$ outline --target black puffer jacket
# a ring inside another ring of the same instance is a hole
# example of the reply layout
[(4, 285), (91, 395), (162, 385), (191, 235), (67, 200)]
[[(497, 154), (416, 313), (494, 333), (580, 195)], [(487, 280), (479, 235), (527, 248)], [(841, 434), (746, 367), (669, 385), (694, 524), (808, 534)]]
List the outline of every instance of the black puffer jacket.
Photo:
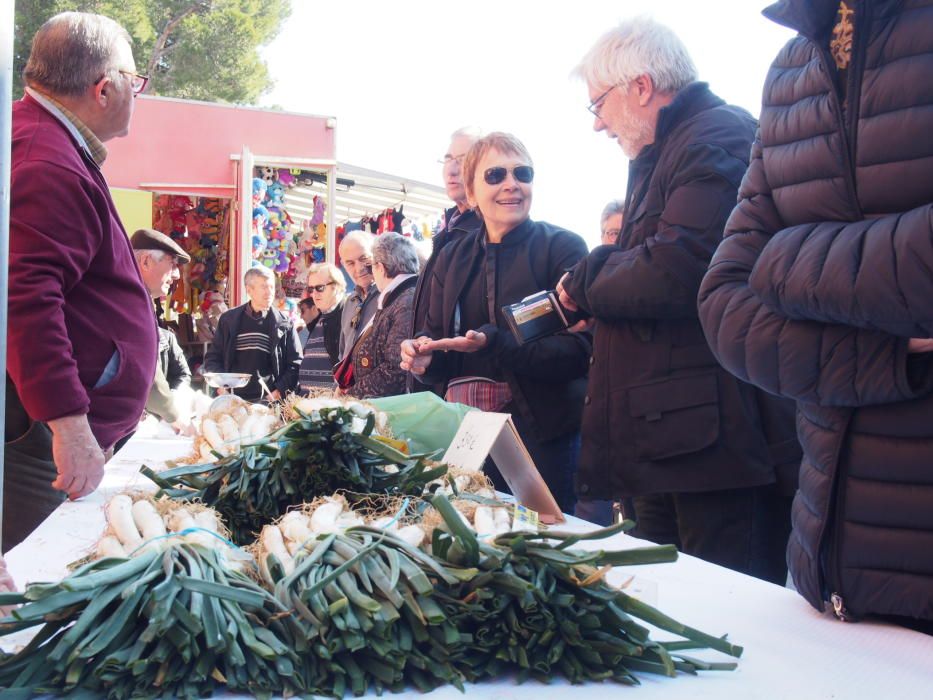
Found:
[(933, 3), (928, 0), (853, 2), (856, 26), (844, 110), (834, 82), (835, 65), (827, 49), (838, 3), (834, 0), (784, 0), (765, 11), (770, 18), (800, 31), (774, 61), (765, 84), (759, 134), (736, 208), (700, 291), (700, 311), (707, 337), (723, 364), (741, 378), (798, 401), (798, 430), (805, 454), (793, 511), (793, 530), (787, 558), (797, 589), (819, 610), (827, 599), (853, 616), (880, 612), (933, 620), (933, 375), (928, 355), (907, 355), (908, 338), (933, 335), (933, 29)]
[(574, 268), (564, 288), (596, 321), (594, 348), (583, 415), (583, 439), (576, 486), (578, 494), (587, 498), (606, 498), (664, 492), (695, 492), (759, 486), (776, 482), (776, 467), (785, 462), (795, 472), (800, 453), (794, 434), (792, 403), (767, 396), (749, 384), (740, 382), (719, 366), (706, 343), (697, 315), (696, 299), (699, 286), (735, 201), (755, 131), (755, 121), (746, 111), (725, 104), (702, 82), (686, 86), (659, 114), (654, 143), (644, 148), (630, 164), (626, 214), (617, 246), (599, 246)]

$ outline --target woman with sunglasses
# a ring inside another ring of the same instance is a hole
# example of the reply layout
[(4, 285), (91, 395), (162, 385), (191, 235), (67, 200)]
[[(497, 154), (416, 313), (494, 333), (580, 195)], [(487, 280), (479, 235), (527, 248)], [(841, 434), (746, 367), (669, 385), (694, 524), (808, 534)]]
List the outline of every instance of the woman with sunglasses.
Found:
[(334, 389), (335, 383), (332, 369), (338, 360), (338, 348), (341, 330), (341, 317), (345, 301), (346, 283), (344, 276), (336, 266), (330, 263), (314, 263), (309, 268), (306, 293), (319, 313), (307, 325), (308, 338), (304, 344), (303, 358), (299, 370), (299, 393), (305, 395), (313, 388)]
[[(468, 201), (483, 222), (479, 233), (459, 236), (446, 246), (438, 258), (430, 283), (428, 312), (422, 333), (402, 345), (402, 368), (411, 371), (423, 384), (447, 383), (447, 400), (469, 404), (483, 410), (508, 412), (543, 477), (564, 512), (573, 512), (573, 483), (590, 348), (589, 335), (563, 332), (519, 345), (509, 329), (501, 309), (541, 290), (553, 289), (565, 271), (587, 254), (587, 246), (579, 235), (528, 217), (532, 201), (534, 172), (530, 156), (521, 141), (509, 134), (495, 132), (477, 141), (466, 154), (462, 168)], [(505, 483), (494, 469), (489, 474), (499, 489), (505, 490)]]

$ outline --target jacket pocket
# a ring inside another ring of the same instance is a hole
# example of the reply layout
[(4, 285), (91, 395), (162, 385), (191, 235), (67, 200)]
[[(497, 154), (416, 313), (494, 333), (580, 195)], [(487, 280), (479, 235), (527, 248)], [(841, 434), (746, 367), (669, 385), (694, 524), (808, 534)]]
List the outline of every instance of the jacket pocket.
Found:
[(640, 461), (654, 461), (697, 452), (713, 444), (718, 440), (720, 431), (719, 396), (716, 374), (712, 373), (664, 380), (645, 385), (635, 386), (628, 389), (629, 414), (632, 419), (635, 457)]

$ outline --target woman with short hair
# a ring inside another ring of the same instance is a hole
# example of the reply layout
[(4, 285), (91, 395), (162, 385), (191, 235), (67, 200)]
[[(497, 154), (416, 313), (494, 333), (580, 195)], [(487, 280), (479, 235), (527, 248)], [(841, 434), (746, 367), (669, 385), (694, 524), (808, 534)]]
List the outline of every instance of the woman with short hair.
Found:
[[(540, 291), (554, 288), (564, 272), (587, 254), (587, 246), (579, 235), (529, 217), (535, 171), (525, 146), (513, 135), (496, 131), (476, 141), (465, 156), (462, 168), (468, 200), (483, 221), (478, 234), (456, 237), (441, 252), (432, 275), (425, 329), (428, 335), (403, 343), (403, 366), (425, 384), (447, 383), (447, 398), (485, 410), (511, 413), (517, 430), (563, 512), (573, 512), (573, 479), (579, 447), (579, 433), (590, 347), (589, 334), (562, 332), (519, 345), (510, 331), (501, 308)], [(498, 489), (507, 487), (496, 471), (489, 472)]]
[(343, 393), (360, 398), (371, 398), (405, 393), (406, 373), (400, 366), (400, 344), (409, 334), (413, 317), (413, 302), (419, 264), (417, 249), (411, 239), (390, 231), (377, 237), (372, 250), (372, 270), (376, 286), (380, 293), (375, 314), (370, 324), (362, 333), (353, 350), (353, 383)]

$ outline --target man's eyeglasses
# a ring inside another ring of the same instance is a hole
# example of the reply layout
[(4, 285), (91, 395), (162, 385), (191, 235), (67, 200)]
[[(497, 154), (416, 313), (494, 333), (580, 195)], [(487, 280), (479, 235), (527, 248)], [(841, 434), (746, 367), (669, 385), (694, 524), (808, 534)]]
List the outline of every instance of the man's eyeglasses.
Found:
[[(136, 96), (144, 91), (149, 81), (149, 76), (138, 74), (129, 70), (118, 69), (118, 73), (129, 76), (130, 80), (130, 86), (132, 94)], [(95, 82), (95, 86), (108, 76), (106, 74)]]
[(467, 154), (463, 154), (456, 156), (450, 154), (446, 154), (443, 158), (438, 160), (438, 164), (439, 163), (446, 166), (454, 162), (461, 166), (466, 155)]
[[(485, 171), (483, 176), (486, 183), (490, 185), (498, 185), (504, 181), (510, 169), (503, 166), (489, 168)], [(511, 169), (512, 174), (517, 181), (524, 184), (528, 184), (532, 182), (534, 177), (534, 170), (532, 166), (522, 165)]]
[(306, 292), (310, 294), (310, 293), (314, 292), (323, 293), (328, 286), (336, 284), (333, 280), (329, 282), (324, 284), (318, 285), (313, 285), (306, 287)]
[(594, 100), (587, 106), (587, 110), (593, 114), (596, 118), (601, 119), (600, 111), (609, 93), (618, 86), (614, 85), (607, 90)]

